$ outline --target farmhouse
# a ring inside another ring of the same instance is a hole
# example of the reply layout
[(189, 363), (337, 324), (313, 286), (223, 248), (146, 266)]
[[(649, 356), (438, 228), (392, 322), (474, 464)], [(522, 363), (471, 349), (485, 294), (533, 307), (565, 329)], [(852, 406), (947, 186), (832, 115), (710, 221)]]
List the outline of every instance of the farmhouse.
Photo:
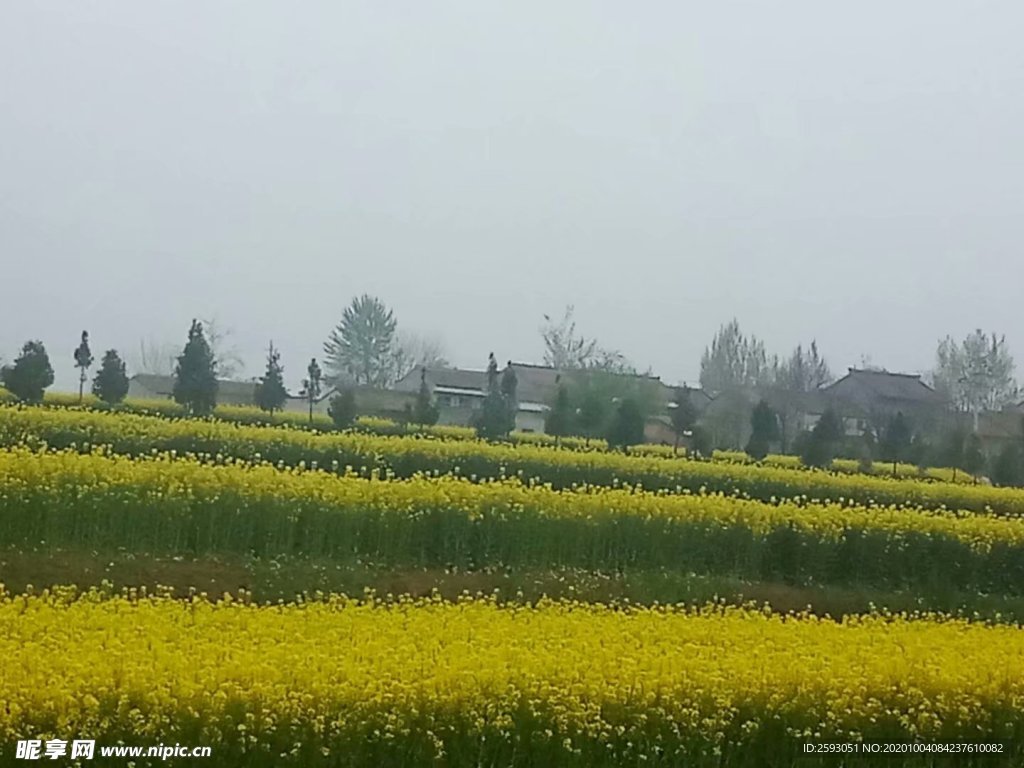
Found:
[[(439, 411), (439, 424), (469, 426), (475, 414), (481, 407), (486, 394), (487, 382), (487, 371), (452, 368), (427, 368), (425, 378)], [(519, 363), (510, 363), (517, 379), (517, 411), (515, 421), (515, 429), (526, 432), (543, 432), (545, 415), (557, 389), (557, 372), (550, 368)], [(420, 389), (421, 369), (416, 368), (396, 383), (393, 388), (394, 392), (415, 393)]]
[[(349, 387), (354, 397), (358, 415), (377, 417), (400, 421), (406, 417), (407, 407), (411, 408), (415, 400), (415, 394), (381, 389), (361, 385)], [(327, 414), (331, 398), (338, 392), (338, 388), (326, 385), (319, 396), (313, 400), (313, 414)], [(301, 393), (290, 393), (283, 407), (283, 411), (304, 413), (310, 410), (308, 399)]]
[(847, 436), (854, 437), (862, 435), (870, 428), (877, 433), (884, 428), (889, 418), (900, 412), (915, 425), (936, 424), (947, 405), (942, 396), (921, 380), (921, 375), (851, 368), (847, 374), (832, 384), (809, 392), (804, 392), (774, 387), (737, 387), (718, 394), (706, 409), (703, 421), (717, 446), (742, 449), (751, 435), (750, 416), (755, 405), (762, 399), (778, 414), (780, 421), (782, 450), (789, 450), (799, 433), (812, 429), (827, 409), (832, 408), (840, 418)]
[[(454, 368), (428, 368), (425, 377), (440, 412), (439, 423), (457, 425), (471, 425), (475, 413), (481, 406), (486, 395), (487, 379), (486, 371)], [(562, 372), (550, 366), (518, 362), (509, 362), (517, 381), (517, 400), (516, 429), (525, 432), (543, 432), (546, 413), (555, 399), (561, 381), (574, 377), (590, 375), (583, 371)], [(652, 387), (655, 403), (655, 411), (648, 420), (644, 434), (648, 442), (672, 442), (672, 436), (668, 415), (674, 396), (674, 388), (665, 385), (658, 377), (638, 374), (603, 374), (624, 377), (632, 383)], [(398, 392), (415, 393), (420, 389), (421, 370), (417, 368), (394, 385), (393, 389)], [(700, 415), (710, 402), (710, 397), (700, 389), (690, 389), (691, 400)]]
[[(174, 376), (147, 374), (136, 374), (130, 378), (127, 397), (133, 399), (169, 399), (173, 397)], [(218, 380), (217, 405), (239, 405), (254, 406), (255, 382), (244, 382), (227, 380)]]
[(833, 407), (843, 419), (848, 434), (855, 435), (863, 434), (869, 427), (877, 432), (883, 428), (890, 417), (900, 412), (914, 424), (936, 423), (948, 405), (943, 397), (931, 387), (924, 383), (919, 374), (896, 373), (885, 371), (850, 368), (845, 376), (820, 390), (829, 406)]

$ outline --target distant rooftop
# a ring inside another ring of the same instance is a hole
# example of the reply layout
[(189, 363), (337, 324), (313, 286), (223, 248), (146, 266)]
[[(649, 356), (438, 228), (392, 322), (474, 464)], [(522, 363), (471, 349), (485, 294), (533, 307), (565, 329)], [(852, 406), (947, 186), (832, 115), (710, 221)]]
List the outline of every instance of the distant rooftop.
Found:
[(892, 400), (934, 403), (938, 404), (943, 399), (936, 391), (921, 380), (921, 374), (901, 373), (877, 370), (850, 368), (847, 375), (825, 387), (822, 391), (837, 395), (841, 395), (853, 386), (863, 387), (877, 397)]
[[(255, 382), (224, 380), (218, 379), (218, 401), (224, 403), (250, 404), (254, 401)], [(140, 373), (132, 376), (130, 380), (137, 383), (157, 397), (173, 397), (174, 376)]]

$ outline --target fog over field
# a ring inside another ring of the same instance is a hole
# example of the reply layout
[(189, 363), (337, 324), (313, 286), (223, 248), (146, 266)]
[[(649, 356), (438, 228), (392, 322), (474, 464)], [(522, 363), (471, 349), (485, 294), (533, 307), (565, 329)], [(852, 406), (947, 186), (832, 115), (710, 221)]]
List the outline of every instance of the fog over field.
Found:
[(294, 385), (354, 294), (377, 294), (394, 309), (400, 327), (441, 338), (454, 364), (482, 368), (492, 348), (500, 359), (541, 360), (541, 318), (574, 303), (580, 329), (669, 381), (697, 380), (701, 352), (719, 326), (733, 316), (781, 355), (814, 337), (838, 372), (867, 356), (889, 370), (928, 370), (940, 336), (962, 337), (976, 327), (1005, 333), (1019, 355), (1024, 354), (1021, 296), (1024, 285), (1024, 47), (1020, 43), (1024, 7), (1013, 2), (819, 3), (783, 3), (331, 3), (3, 3), (0, 15), (0, 355), (9, 363), (28, 337), (46, 342), (62, 389), (75, 386), (72, 353), (86, 327), (97, 355), (114, 346), (130, 356), (142, 338), (183, 344), (192, 317), (212, 317), (232, 329), (248, 376), (261, 374), (268, 339), (281, 349), (288, 383)]

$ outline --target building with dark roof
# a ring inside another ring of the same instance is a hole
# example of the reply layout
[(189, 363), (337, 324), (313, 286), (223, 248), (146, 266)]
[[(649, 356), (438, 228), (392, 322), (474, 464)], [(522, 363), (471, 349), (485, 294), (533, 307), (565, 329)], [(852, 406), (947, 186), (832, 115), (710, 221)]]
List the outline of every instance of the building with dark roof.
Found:
[(845, 376), (820, 390), (830, 405), (849, 423), (856, 420), (860, 433), (870, 426), (877, 431), (883, 428), (888, 419), (900, 412), (913, 423), (920, 425), (935, 423), (948, 406), (946, 400), (937, 392), (923, 381), (919, 374), (896, 373), (885, 371), (850, 368)]
[[(470, 425), (486, 394), (487, 371), (452, 368), (428, 368), (425, 377), (440, 412), (440, 424)], [(510, 361), (505, 368), (510, 366), (516, 376), (518, 405), (516, 428), (522, 431), (543, 432), (545, 416), (556, 396), (560, 382), (575, 377), (589, 375), (587, 371), (572, 371), (562, 372), (550, 366)], [(658, 401), (651, 421), (663, 421), (674, 396), (674, 388), (666, 385), (656, 376), (641, 374), (602, 373), (602, 375), (620, 377), (655, 387)], [(421, 371), (418, 367), (394, 384), (393, 390), (411, 393), (419, 390)], [(691, 400), (700, 414), (711, 399), (700, 389), (691, 389)], [(649, 430), (650, 439), (657, 441), (658, 430)]]
[[(169, 399), (173, 397), (174, 376), (150, 374), (135, 374), (130, 379), (127, 397), (134, 399)], [(255, 387), (255, 381), (244, 382), (228, 380), (218, 380), (217, 405), (254, 405)]]

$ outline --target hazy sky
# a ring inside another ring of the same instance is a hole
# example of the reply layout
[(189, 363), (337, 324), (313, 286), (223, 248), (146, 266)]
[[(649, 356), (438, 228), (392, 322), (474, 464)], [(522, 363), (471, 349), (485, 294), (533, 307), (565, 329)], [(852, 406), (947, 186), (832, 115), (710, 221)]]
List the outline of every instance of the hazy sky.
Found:
[(71, 355), (82, 327), (90, 330), (96, 355), (113, 346), (130, 354), (142, 337), (183, 343), (191, 317), (212, 315), (233, 328), (250, 375), (260, 374), (267, 339), (281, 347), (289, 383), (294, 384), (354, 293), (376, 293), (394, 308), (401, 327), (442, 337), (455, 363), (481, 368), (492, 348), (500, 359), (540, 360), (542, 315), (575, 303), (580, 328), (671, 382), (697, 379), (700, 353), (720, 324), (733, 316), (780, 353), (815, 336), (835, 369), (859, 363), (862, 353), (893, 371), (930, 368), (937, 338), (982, 327), (1003, 332), (1024, 359), (1024, 44), (1024, 7), (1017, 1), (627, 3), (571, 2), (5, 2), (0, 10), (0, 353), (9, 362), (26, 338), (42, 338), (66, 387), (74, 380)]

